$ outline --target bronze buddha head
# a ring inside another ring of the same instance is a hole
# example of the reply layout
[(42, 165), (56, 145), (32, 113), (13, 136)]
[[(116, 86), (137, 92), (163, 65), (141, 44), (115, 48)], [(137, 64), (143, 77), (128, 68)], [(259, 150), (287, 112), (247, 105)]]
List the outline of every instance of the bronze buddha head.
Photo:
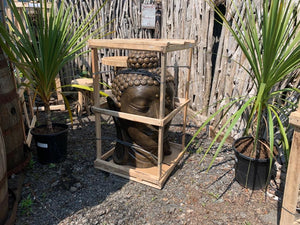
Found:
[[(113, 98), (108, 98), (108, 104), (111, 109), (122, 112), (155, 118), (159, 118), (160, 96), (160, 77), (161, 71), (159, 67), (154, 69), (127, 69), (119, 71), (119, 73), (112, 82), (112, 88)], [(119, 164), (129, 164), (138, 167), (150, 167), (157, 165), (158, 147), (158, 132), (159, 128), (156, 126), (118, 118), (114, 118), (117, 131), (117, 136), (118, 140), (115, 149), (113, 157), (114, 161)], [(165, 115), (170, 113), (174, 108), (174, 81), (173, 76), (168, 73), (166, 75)], [(164, 128), (164, 140), (163, 149), (164, 155), (171, 154), (167, 133), (171, 122), (169, 122)]]

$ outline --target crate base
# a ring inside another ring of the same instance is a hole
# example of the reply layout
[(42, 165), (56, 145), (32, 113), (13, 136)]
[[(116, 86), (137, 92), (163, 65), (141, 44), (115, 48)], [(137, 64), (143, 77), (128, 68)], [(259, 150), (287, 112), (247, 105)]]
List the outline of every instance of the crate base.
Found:
[(175, 167), (183, 156), (184, 152), (182, 149), (182, 144), (170, 143), (170, 146), (172, 151), (172, 155), (165, 156), (162, 164), (162, 168), (161, 177), (159, 175), (158, 166), (154, 166), (149, 168), (138, 168), (128, 165), (119, 165), (114, 163), (112, 159), (108, 161), (107, 159), (114, 153), (114, 148), (105, 154), (101, 158), (97, 158), (94, 162), (94, 167), (113, 174), (144, 184), (161, 190), (165, 182)]

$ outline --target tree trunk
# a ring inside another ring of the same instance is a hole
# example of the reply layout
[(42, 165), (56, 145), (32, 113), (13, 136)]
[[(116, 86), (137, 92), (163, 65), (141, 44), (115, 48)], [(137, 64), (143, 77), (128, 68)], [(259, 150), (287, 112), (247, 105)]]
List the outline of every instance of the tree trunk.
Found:
[(46, 119), (47, 129), (51, 132), (53, 131), (53, 127), (51, 119), (51, 113), (50, 106), (49, 102), (45, 103), (44, 102), (45, 107)]

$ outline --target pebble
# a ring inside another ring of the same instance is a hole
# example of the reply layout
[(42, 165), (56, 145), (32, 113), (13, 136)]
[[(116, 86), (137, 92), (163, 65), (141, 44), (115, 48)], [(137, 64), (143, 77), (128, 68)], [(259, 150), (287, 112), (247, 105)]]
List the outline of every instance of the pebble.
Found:
[(71, 192), (73, 193), (77, 191), (77, 188), (75, 186), (71, 186), (70, 191)]
[(78, 182), (74, 184), (74, 187), (78, 189), (82, 187), (81, 183), (79, 182)]
[(51, 186), (52, 188), (58, 185), (59, 185), (59, 180), (56, 181), (51, 184)]

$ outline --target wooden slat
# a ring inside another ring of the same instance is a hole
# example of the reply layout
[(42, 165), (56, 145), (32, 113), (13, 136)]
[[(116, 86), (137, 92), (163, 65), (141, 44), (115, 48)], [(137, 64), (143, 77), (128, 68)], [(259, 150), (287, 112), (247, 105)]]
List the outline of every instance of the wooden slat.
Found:
[[(165, 105), (166, 85), (166, 74), (167, 70), (166, 69), (167, 55), (164, 51), (161, 55), (161, 69), (160, 88), (160, 99), (159, 114), (159, 118), (162, 120), (165, 116)], [(162, 126), (159, 127), (158, 138), (158, 176), (160, 180), (162, 173), (162, 164), (163, 154), (164, 134), (164, 127)]]
[(102, 64), (103, 64), (116, 67), (127, 67), (127, 61), (128, 57), (126, 56), (115, 56), (111, 57), (103, 57), (101, 60)]
[[(34, 7), (33, 3), (25, 2), (15, 2), (16, 7), (19, 8), (24, 8), (22, 7), (28, 8), (32, 8), (37, 7), (36, 2)], [(51, 7), (51, 3), (47, 3), (47, 9), (50, 9)], [(42, 4), (44, 4), (43, 2)]]
[(159, 182), (163, 185), (168, 178), (171, 173), (182, 158), (185, 152), (184, 151), (180, 151), (182, 150), (180, 145), (178, 145), (178, 149), (179, 153), (176, 159), (174, 159), (170, 165), (169, 169), (164, 173), (161, 175), (160, 180)]
[(72, 80), (71, 84), (75, 84), (82, 85), (90, 87), (92, 87), (93, 83), (93, 79), (91, 78), (78, 78), (74, 80)]
[(190, 99), (185, 100), (186, 99), (180, 98), (180, 100), (184, 100), (186, 101), (183, 101), (170, 113), (163, 119), (163, 126), (164, 126), (179, 112), (183, 107), (187, 106), (187, 105), (190, 101)]
[(93, 43), (98, 44), (102, 46), (103, 44), (106, 45), (102, 47), (109, 47), (109, 45), (113, 43), (116, 44), (128, 44), (145, 45), (149, 45), (149, 44), (157, 46), (167, 46), (172, 44), (175, 45), (183, 45), (187, 43), (195, 43), (195, 40), (175, 39), (144, 39), (146, 38), (140, 39), (134, 38), (126, 39), (117, 38), (113, 39), (93, 39), (89, 40), (89, 43)]
[(97, 168), (131, 180), (154, 187), (160, 189), (162, 188), (165, 182), (180, 160), (183, 156), (184, 152), (181, 151), (181, 145), (174, 143), (170, 143), (172, 154), (168, 156), (165, 156), (162, 165), (162, 174), (160, 179), (157, 175), (158, 171), (158, 167), (142, 168), (138, 168), (127, 165), (121, 165), (115, 164), (112, 160), (108, 161), (102, 159), (104, 158), (106, 159), (113, 154), (113, 149), (108, 152), (100, 158), (97, 158), (94, 163), (95, 167)]
[(111, 155), (112, 157), (113, 151), (114, 153), (114, 148), (113, 148), (101, 156), (101, 160), (107, 160)]
[(192, 43), (186, 42), (188, 43), (181, 44), (183, 45), (171, 44), (166, 47), (166, 52), (178, 51), (183, 50), (194, 47), (195, 45), (196, 44)]
[(294, 126), (299, 127), (300, 127), (300, 111), (294, 111), (296, 112), (292, 112), (289, 118), (289, 123)]
[(298, 194), (300, 181), (300, 175), (299, 177), (300, 169), (300, 129), (299, 127), (295, 129), (293, 139), (288, 166), (288, 168), (285, 185), (283, 201), (281, 213), (280, 224), (283, 225), (289, 224), (293, 224), (294, 220), (295, 220), (296, 208), (298, 198)]
[(92, 110), (94, 112), (95, 112), (113, 116), (116, 117), (133, 121), (138, 122), (155, 125), (158, 126), (162, 126), (163, 124), (162, 120), (160, 119), (152, 118), (144, 116), (141, 116), (133, 114), (121, 112), (111, 110), (102, 108), (94, 107), (93, 105)]
[(65, 110), (65, 106), (63, 97), (61, 93), (62, 93), (61, 83), (60, 78), (58, 75), (55, 79), (56, 87), (57, 101), (61, 108), (59, 109), (64, 110)]
[[(193, 48), (191, 48), (189, 54), (189, 67), (188, 71), (187, 80), (185, 87), (185, 99), (188, 100), (189, 98), (190, 82), (191, 72), (191, 68), (193, 52)], [(187, 115), (188, 105), (185, 105), (184, 110), (183, 120), (183, 124), (182, 133), (183, 133), (182, 140), (182, 147), (184, 150), (185, 146), (185, 133), (186, 127)]]
[[(94, 106), (96, 107), (100, 107), (100, 98), (99, 94), (100, 88), (99, 79), (100, 79), (99, 75), (98, 58), (97, 49), (93, 48), (92, 51), (92, 68), (93, 78), (94, 98)], [(97, 154), (97, 158), (100, 158), (102, 154), (102, 150), (101, 133), (101, 119), (100, 115), (95, 114), (96, 134), (96, 144)]]
[(34, 116), (29, 127), (29, 129), (26, 140), (26, 144), (30, 147), (32, 139), (32, 136), (31, 131), (33, 127), (34, 129), (35, 124), (37, 119), (36, 116)]
[(98, 41), (93, 40), (89, 40), (89, 47), (92, 48), (104, 48), (108, 46), (109, 46), (110, 49), (120, 49), (135, 50), (139, 50), (156, 51), (162, 51), (162, 47), (160, 46), (153, 45), (143, 46), (141, 47), (134, 44), (127, 43), (129, 44), (121, 43), (98, 43)]
[[(23, 131), (25, 143), (30, 147), (32, 139), (31, 129), (35, 126), (36, 120), (36, 116), (34, 115), (34, 111), (30, 94), (29, 88), (25, 86), (21, 86), (17, 91), (18, 97), (19, 95), (20, 105), (22, 106), (23, 112), (26, 122), (27, 126), (30, 129), (26, 132), (24, 124), (23, 125)], [(27, 103), (26, 105), (24, 94), (25, 90), (27, 90), (28, 94), (28, 105), (29, 109), (27, 109)], [(25, 84), (23, 85), (27, 85), (29, 84), (29, 80), (26, 79), (23, 83)], [(28, 110), (31, 114), (31, 121), (28, 114)]]
[(130, 177), (134, 177), (138, 178), (142, 180), (146, 180), (152, 183), (158, 184), (158, 178), (155, 174), (155, 171), (157, 171), (157, 167), (145, 168), (136, 168), (126, 165), (120, 165), (116, 164), (112, 161), (96, 160), (95, 163), (95, 167), (98, 168), (103, 169), (111, 173), (118, 175), (126, 175), (128, 179)]
[(283, 201), (282, 206), (280, 222), (280, 225), (296, 224), (295, 218), (298, 197), (300, 181), (300, 142), (300, 105), (298, 110), (292, 113), (289, 118), (289, 122), (295, 127), (292, 143), (289, 159), (286, 180), (285, 184)]
[(164, 118), (162, 119), (153, 118), (149, 117), (132, 114), (121, 112), (110, 110), (106, 108), (103, 107), (103, 108), (92, 106), (92, 111), (95, 112), (113, 116), (119, 118), (130, 120), (137, 122), (154, 125), (157, 126), (165, 126), (182, 108), (190, 102), (190, 100), (186, 100), (182, 98), (176, 100), (180, 101), (178, 102), (178, 106)]
[[(65, 105), (63, 104), (59, 104), (61, 105), (50, 105), (50, 110), (59, 110), (64, 111), (65, 109)], [(35, 107), (37, 106), (33, 107), (33, 110), (36, 111), (44, 111), (45, 109), (45, 107), (43, 106)]]
[(157, 51), (161, 52), (168, 51), (173, 51), (186, 49), (195, 46), (195, 41), (193, 40), (177, 40), (168, 39), (164, 40), (152, 39), (113, 39), (109, 40), (105, 39), (92, 39), (88, 41), (88, 44), (89, 48), (106, 48), (121, 49), (138, 50)]

